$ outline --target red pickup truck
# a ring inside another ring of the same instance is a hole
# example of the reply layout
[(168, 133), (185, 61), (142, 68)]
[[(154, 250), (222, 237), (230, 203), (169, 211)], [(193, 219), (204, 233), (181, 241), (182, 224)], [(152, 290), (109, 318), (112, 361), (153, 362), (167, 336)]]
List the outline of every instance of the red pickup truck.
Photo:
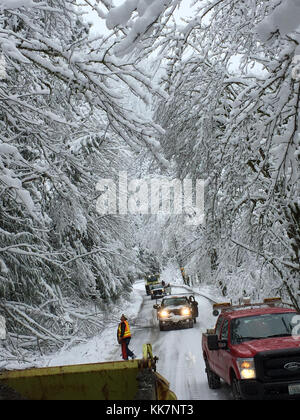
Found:
[(265, 299), (263, 303), (233, 306), (229, 303), (214, 305), (214, 313), (218, 318), (215, 328), (204, 333), (202, 339), (202, 346), (209, 388), (214, 389), (221, 387), (221, 379), (231, 386), (233, 399), (267, 399), (271, 398), (294, 399), (300, 398), (300, 315), (296, 310), (276, 305), (282, 301), (271, 299)]

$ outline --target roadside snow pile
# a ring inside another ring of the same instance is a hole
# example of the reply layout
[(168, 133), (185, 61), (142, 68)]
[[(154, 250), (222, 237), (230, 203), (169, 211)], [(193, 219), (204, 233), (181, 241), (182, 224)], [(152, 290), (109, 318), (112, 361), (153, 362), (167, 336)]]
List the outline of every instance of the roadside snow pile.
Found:
[(115, 354), (119, 346), (117, 342), (117, 328), (120, 321), (120, 316), (124, 313), (128, 318), (129, 322), (135, 319), (140, 309), (143, 299), (139, 290), (139, 285), (132, 292), (128, 301), (122, 300), (114, 307), (112, 308), (110, 313), (100, 314), (107, 319), (107, 326), (96, 336), (84, 343), (70, 348), (63, 348), (55, 355), (48, 356), (39, 362), (39, 366), (51, 366), (74, 365), (84, 363), (92, 363), (105, 362), (113, 360), (112, 354)]
[(72, 347), (73, 348), (64, 347), (56, 354), (48, 356), (39, 362), (39, 366), (57, 366), (78, 364), (87, 363), (95, 363), (109, 361), (113, 360), (112, 356), (117, 350), (119, 346), (116, 337), (117, 328), (120, 321), (120, 316), (124, 313), (128, 318), (129, 322), (132, 322), (138, 314), (143, 300), (141, 292), (140, 283), (137, 283), (132, 292), (128, 300), (122, 299), (112, 308), (110, 313), (100, 314), (107, 319), (107, 325), (99, 334), (85, 343)]
[[(84, 341), (81, 337), (76, 337), (61, 349), (59, 352), (42, 356), (33, 355), (31, 359), (28, 353), (26, 359), (21, 355), (19, 359), (11, 357), (10, 353), (5, 353), (5, 349), (0, 346), (1, 352), (0, 369), (12, 370), (17, 369), (23, 369), (33, 367), (38, 367), (57, 366), (88, 363), (94, 363), (114, 360), (112, 356), (117, 351), (119, 346), (116, 339), (116, 332), (122, 313), (126, 314), (130, 322), (134, 320), (140, 310), (143, 300), (142, 294), (144, 293), (144, 282), (142, 282), (143, 290), (138, 282), (134, 288), (128, 299), (120, 299), (116, 304), (111, 304), (108, 311), (99, 312), (99, 318), (104, 320), (104, 326), (97, 336)], [(81, 340), (82, 344), (78, 344)]]
[(227, 300), (230, 299), (223, 296), (222, 295), (221, 290), (215, 286), (213, 285), (205, 285), (205, 284), (198, 287), (200, 288), (194, 288), (194, 291), (202, 295), (200, 296), (206, 297), (211, 300), (215, 302), (222, 302)]

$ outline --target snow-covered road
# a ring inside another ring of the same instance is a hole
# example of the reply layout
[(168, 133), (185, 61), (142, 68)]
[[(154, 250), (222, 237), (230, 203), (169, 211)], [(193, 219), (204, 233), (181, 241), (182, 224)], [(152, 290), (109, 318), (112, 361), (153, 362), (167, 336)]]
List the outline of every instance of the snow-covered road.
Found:
[[(144, 343), (151, 343), (153, 348), (153, 354), (159, 358), (157, 366), (158, 372), (164, 376), (170, 383), (170, 387), (175, 393), (178, 399), (185, 400), (217, 400), (230, 398), (230, 392), (225, 384), (220, 390), (214, 391), (208, 388), (201, 346), (202, 332), (214, 325), (216, 319), (212, 316), (212, 306), (209, 300), (199, 295), (195, 294), (196, 300), (198, 301), (199, 317), (193, 329), (182, 329), (166, 331), (160, 331), (158, 326), (154, 323), (156, 311), (152, 308), (155, 303), (150, 297), (145, 295), (144, 283), (142, 282), (135, 285), (143, 298), (143, 303), (137, 318), (131, 325), (133, 336), (130, 346), (136, 353), (139, 356)], [(190, 294), (185, 287), (179, 286), (173, 286), (172, 290), (172, 294)], [(117, 360), (121, 357), (119, 349), (113, 355), (113, 359)]]
[[(165, 377), (170, 383), (170, 387), (180, 400), (215, 400), (230, 399), (231, 395), (228, 386), (223, 384), (220, 390), (213, 391), (208, 388), (201, 346), (202, 332), (214, 326), (216, 319), (212, 314), (212, 305), (209, 299), (202, 296), (195, 289), (194, 294), (198, 303), (199, 315), (197, 322), (192, 329), (182, 329), (166, 331), (160, 331), (156, 319), (156, 312), (153, 308), (155, 301), (145, 294), (144, 280), (135, 283), (131, 299), (126, 308), (122, 308), (122, 312), (126, 313), (130, 322), (132, 333), (132, 339), (129, 347), (135, 352), (139, 359), (142, 355), (142, 348), (144, 343), (152, 343), (154, 356), (158, 356), (157, 371)], [(117, 324), (111, 323), (97, 336), (85, 343), (67, 350), (63, 349), (58, 353), (43, 360), (42, 366), (51, 366), (121, 360), (121, 350), (116, 339)], [(172, 294), (186, 294), (190, 295), (193, 290), (178, 284), (172, 287)]]

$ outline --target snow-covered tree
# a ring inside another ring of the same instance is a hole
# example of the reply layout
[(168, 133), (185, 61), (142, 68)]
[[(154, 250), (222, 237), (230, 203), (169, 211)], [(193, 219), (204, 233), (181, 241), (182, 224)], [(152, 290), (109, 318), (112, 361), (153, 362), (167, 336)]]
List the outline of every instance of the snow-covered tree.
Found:
[[(243, 266), (243, 273), (253, 273), (256, 283), (249, 292), (259, 286), (258, 294), (267, 293), (280, 293), (291, 300), (295, 306), (299, 305), (299, 194), (299, 96), (300, 80), (295, 75), (294, 62), (299, 50), (299, 22), (293, 18), (280, 20), (283, 12), (288, 17), (300, 9), (298, 2), (223, 1), (193, 2), (199, 7), (196, 16), (170, 40), (166, 68), (167, 74), (166, 85), (170, 98), (167, 104), (161, 103), (157, 111), (158, 121), (167, 132), (160, 140), (167, 157), (175, 162), (178, 177), (204, 178), (207, 182), (206, 199), (206, 221), (205, 234), (199, 235), (199, 244), (193, 255), (193, 266), (195, 270), (196, 253), (204, 249), (212, 258), (212, 264), (222, 286), (227, 274), (234, 272), (237, 283)], [(249, 269), (253, 264), (253, 258), (256, 262), (257, 270)], [(201, 257), (197, 268), (201, 271)]]
[(89, 38), (89, 28), (82, 19), (81, 12), (72, 0), (46, 2), (1, 0), (0, 4), (1, 14), (0, 50), (5, 69), (0, 85), (1, 110), (0, 131), (0, 310), (7, 318), (11, 341), (26, 346), (61, 345), (81, 328), (86, 335), (99, 323), (81, 315), (77, 308), (86, 306), (87, 313), (91, 312), (89, 305), (115, 299), (130, 289), (130, 279), (138, 264), (130, 223), (115, 215), (99, 215), (96, 211), (97, 192), (95, 188), (99, 178), (115, 179), (120, 169), (126, 171), (131, 150), (148, 147), (159, 162), (161, 155), (152, 139), (159, 127), (129, 107), (125, 97), (133, 94), (146, 101), (146, 90), (152, 92), (150, 81), (132, 60), (127, 62), (117, 61), (110, 51), (114, 41), (101, 35), (95, 40)]

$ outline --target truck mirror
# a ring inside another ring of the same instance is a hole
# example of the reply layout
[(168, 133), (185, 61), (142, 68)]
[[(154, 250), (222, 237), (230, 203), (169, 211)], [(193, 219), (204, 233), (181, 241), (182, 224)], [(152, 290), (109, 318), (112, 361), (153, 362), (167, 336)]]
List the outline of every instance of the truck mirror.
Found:
[(157, 304), (153, 305), (154, 310), (155, 309), (158, 309), (160, 307), (158, 306), (160, 305)]
[(213, 312), (213, 316), (217, 317), (219, 314), (219, 312), (216, 308)]
[(207, 343), (208, 349), (212, 351), (215, 350), (219, 350), (219, 342), (218, 335), (214, 334), (209, 334), (207, 337)]

